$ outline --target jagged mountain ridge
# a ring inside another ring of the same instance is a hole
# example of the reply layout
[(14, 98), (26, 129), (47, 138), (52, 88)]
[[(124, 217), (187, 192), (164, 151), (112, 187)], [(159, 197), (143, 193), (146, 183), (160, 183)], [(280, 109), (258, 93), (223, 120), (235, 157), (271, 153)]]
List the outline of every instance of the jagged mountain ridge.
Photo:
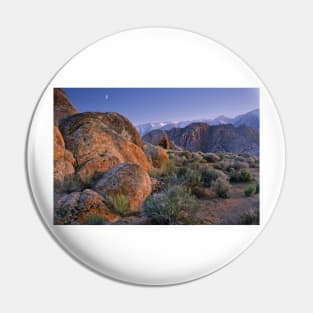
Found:
[[(201, 151), (204, 152), (220, 152), (243, 153), (247, 153), (257, 155), (259, 154), (259, 132), (252, 128), (246, 125), (234, 126), (233, 124), (209, 125), (206, 123), (193, 123), (183, 128), (173, 128), (163, 132), (167, 135), (169, 142), (180, 147), (193, 152)], [(149, 134), (154, 132), (157, 130), (154, 130), (144, 136), (144, 140), (149, 142)], [(162, 129), (157, 131), (162, 132)]]
[(213, 119), (203, 119), (191, 120), (175, 122), (171, 121), (159, 122), (148, 123), (137, 125), (137, 129), (141, 136), (143, 136), (153, 130), (157, 129), (166, 130), (164, 131), (170, 130), (173, 128), (183, 128), (193, 123), (199, 123), (197, 122), (205, 123), (210, 125), (231, 124), (236, 125), (234, 126), (246, 125), (258, 131), (259, 129), (259, 109), (256, 109), (237, 116), (233, 118), (230, 118), (223, 115), (217, 117)]

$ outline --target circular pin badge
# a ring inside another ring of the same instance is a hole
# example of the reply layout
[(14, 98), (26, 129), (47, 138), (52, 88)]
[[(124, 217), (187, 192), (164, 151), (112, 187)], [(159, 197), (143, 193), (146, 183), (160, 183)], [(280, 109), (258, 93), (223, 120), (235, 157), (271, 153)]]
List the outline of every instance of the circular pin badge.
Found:
[(269, 93), (255, 73), (234, 53), (213, 40), (191, 32), (167, 28), (143, 28), (121, 32), (98, 41), (70, 59), (53, 78), (41, 96), (32, 120), (28, 138), (27, 158), (28, 178), (34, 201), (44, 223), (57, 242), (74, 258), (94, 271), (114, 279), (135, 284), (160, 285), (183, 283), (207, 275), (223, 267), (237, 257), (251, 244), (267, 223), (278, 199), (283, 179), (285, 160), (285, 149), (282, 129), (277, 111)]

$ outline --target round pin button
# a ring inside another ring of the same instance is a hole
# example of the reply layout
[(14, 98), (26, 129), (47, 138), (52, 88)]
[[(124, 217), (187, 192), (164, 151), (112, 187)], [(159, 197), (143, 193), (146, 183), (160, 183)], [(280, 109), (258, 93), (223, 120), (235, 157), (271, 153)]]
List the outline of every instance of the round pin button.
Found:
[(35, 204), (46, 227), (61, 246), (74, 258), (96, 272), (111, 278), (135, 284), (158, 285), (176, 284), (196, 279), (220, 269), (241, 254), (255, 239), (267, 223), (277, 202), (283, 180), (285, 161), (285, 149), (282, 129), (278, 113), (269, 93), (255, 73), (234, 53), (211, 39), (191, 32), (168, 28), (142, 28), (118, 33), (100, 40), (83, 50), (68, 61), (53, 78), (40, 98), (32, 120), (28, 138), (27, 159), (28, 178)]

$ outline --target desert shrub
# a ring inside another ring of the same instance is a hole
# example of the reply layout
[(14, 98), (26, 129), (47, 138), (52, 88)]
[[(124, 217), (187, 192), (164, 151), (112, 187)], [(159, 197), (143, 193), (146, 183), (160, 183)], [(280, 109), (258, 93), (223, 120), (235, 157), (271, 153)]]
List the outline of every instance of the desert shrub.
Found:
[(161, 168), (154, 168), (150, 169), (149, 174), (150, 176), (158, 179), (162, 177), (169, 176), (173, 175), (175, 172), (175, 162), (172, 160), (170, 160), (162, 164)]
[(205, 167), (207, 168), (203, 168), (201, 174), (201, 181), (204, 187), (211, 187), (212, 184), (217, 178), (222, 177), (226, 179), (226, 175), (222, 172), (218, 170), (214, 169), (212, 169)]
[(201, 173), (200, 175), (199, 171), (194, 170), (188, 170), (185, 176), (187, 186), (193, 186), (197, 185), (201, 183)]
[(217, 154), (222, 162), (223, 159), (224, 161), (225, 156), (224, 158), (224, 153), (220, 152), (221, 153), (217, 153)]
[(214, 163), (220, 161), (221, 159), (217, 154), (213, 153), (208, 153), (204, 154), (203, 158), (208, 162), (210, 163)]
[(170, 160), (171, 161), (168, 161), (162, 164), (161, 171), (163, 175), (173, 175), (175, 171), (175, 162)]
[(224, 170), (229, 172), (233, 170), (233, 169), (236, 170), (246, 169), (249, 168), (249, 164), (247, 162), (243, 162), (239, 160), (225, 160), (222, 162), (223, 168)]
[(211, 169), (204, 169), (201, 174), (201, 181), (203, 185), (203, 186), (207, 187), (211, 187), (213, 181), (214, 181), (219, 177), (218, 172), (217, 170)]
[(243, 156), (239, 155), (235, 157), (235, 161), (244, 162), (246, 161), (246, 158)]
[(249, 168), (249, 164), (246, 162), (241, 161), (237, 160), (234, 161), (234, 166), (233, 166), (236, 170), (245, 169)]
[(217, 196), (221, 198), (228, 198), (229, 196), (229, 191), (231, 187), (231, 186), (228, 181), (228, 180), (222, 177), (219, 177), (214, 181), (212, 185), (214, 189)]
[(199, 153), (196, 152), (192, 153), (192, 160), (195, 162), (201, 162), (203, 159), (202, 155)]
[(259, 225), (260, 221), (259, 214), (259, 210), (257, 209), (250, 209), (242, 214), (240, 218), (240, 224), (247, 225)]
[(189, 160), (192, 159), (193, 155), (192, 152), (186, 151), (182, 151), (180, 155), (183, 157), (184, 157)]
[(100, 215), (96, 214), (88, 214), (86, 218), (86, 224), (89, 225), (103, 225), (106, 221), (104, 217)]
[(189, 186), (189, 187), (197, 185), (201, 183), (201, 175), (199, 171), (195, 169), (193, 169), (189, 167), (182, 167), (178, 169), (177, 170), (176, 174), (178, 179), (177, 183), (183, 184)]
[(197, 198), (202, 199), (200, 198), (205, 198), (207, 197), (207, 193), (205, 188), (200, 186), (195, 186), (191, 188), (191, 193), (197, 197)]
[(248, 169), (243, 169), (239, 170), (231, 169), (230, 172), (230, 181), (235, 182), (248, 182), (252, 181), (254, 177), (253, 176), (252, 172)]
[(213, 168), (219, 170), (223, 170), (224, 166), (223, 168), (223, 163), (215, 163), (214, 165), (213, 163)]
[(188, 215), (194, 216), (198, 209), (199, 205), (195, 197), (191, 194), (189, 189), (183, 186), (172, 186), (167, 190), (160, 193), (154, 194), (147, 199), (144, 204), (144, 213), (151, 219), (153, 223), (160, 224), (177, 224), (179, 220), (179, 216), (182, 211), (188, 212)]
[(256, 189), (255, 193), (258, 194), (260, 190), (259, 183), (256, 184)]
[(244, 182), (248, 182), (252, 181), (254, 177), (253, 176), (252, 172), (250, 170), (246, 169), (241, 169), (239, 172), (240, 177), (240, 181)]
[(179, 167), (178, 169), (177, 167), (177, 172), (176, 172), (178, 177), (181, 178), (185, 176), (187, 172), (188, 167)]
[(154, 178), (159, 178), (162, 174), (161, 169), (153, 168), (152, 167), (149, 171), (149, 175)]
[(256, 192), (256, 185), (249, 185), (249, 186), (245, 188), (244, 192), (245, 196), (249, 197), (255, 194)]
[(130, 213), (130, 209), (129, 196), (123, 194), (119, 194), (117, 195), (113, 195), (109, 197), (110, 204), (112, 205), (114, 210), (119, 214), (122, 216), (125, 216)]
[(258, 162), (257, 158), (253, 157), (254, 156), (250, 156), (245, 160), (249, 165), (249, 167), (253, 168), (258, 167)]
[(191, 162), (193, 163), (189, 163), (188, 166), (189, 168), (196, 171), (200, 171), (206, 164), (205, 164), (198, 162)]

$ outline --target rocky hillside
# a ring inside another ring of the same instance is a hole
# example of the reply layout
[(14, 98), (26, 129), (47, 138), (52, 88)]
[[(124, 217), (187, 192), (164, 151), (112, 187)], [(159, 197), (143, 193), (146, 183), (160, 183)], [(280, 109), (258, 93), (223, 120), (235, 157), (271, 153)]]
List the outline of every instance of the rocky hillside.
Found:
[(54, 137), (54, 216), (56, 224), (89, 224), (115, 222), (127, 213), (139, 211), (142, 203), (151, 192), (151, 180), (147, 172), (152, 166), (144, 151), (141, 139), (136, 129), (128, 119), (117, 113), (78, 113), (62, 89), (54, 89), (54, 110), (55, 114)]
[[(216, 125), (211, 126), (205, 123), (193, 123), (184, 128), (174, 128), (167, 131), (163, 131), (167, 136), (170, 142), (189, 151), (196, 152), (196, 151), (209, 152), (220, 152), (243, 153), (248, 153), (256, 155), (259, 153), (259, 133), (250, 127), (243, 125), (236, 127), (232, 124)], [(156, 144), (155, 140), (150, 140), (156, 137), (151, 135), (152, 131), (144, 136), (144, 140), (152, 144)], [(159, 134), (159, 138), (162, 131), (158, 130)]]

